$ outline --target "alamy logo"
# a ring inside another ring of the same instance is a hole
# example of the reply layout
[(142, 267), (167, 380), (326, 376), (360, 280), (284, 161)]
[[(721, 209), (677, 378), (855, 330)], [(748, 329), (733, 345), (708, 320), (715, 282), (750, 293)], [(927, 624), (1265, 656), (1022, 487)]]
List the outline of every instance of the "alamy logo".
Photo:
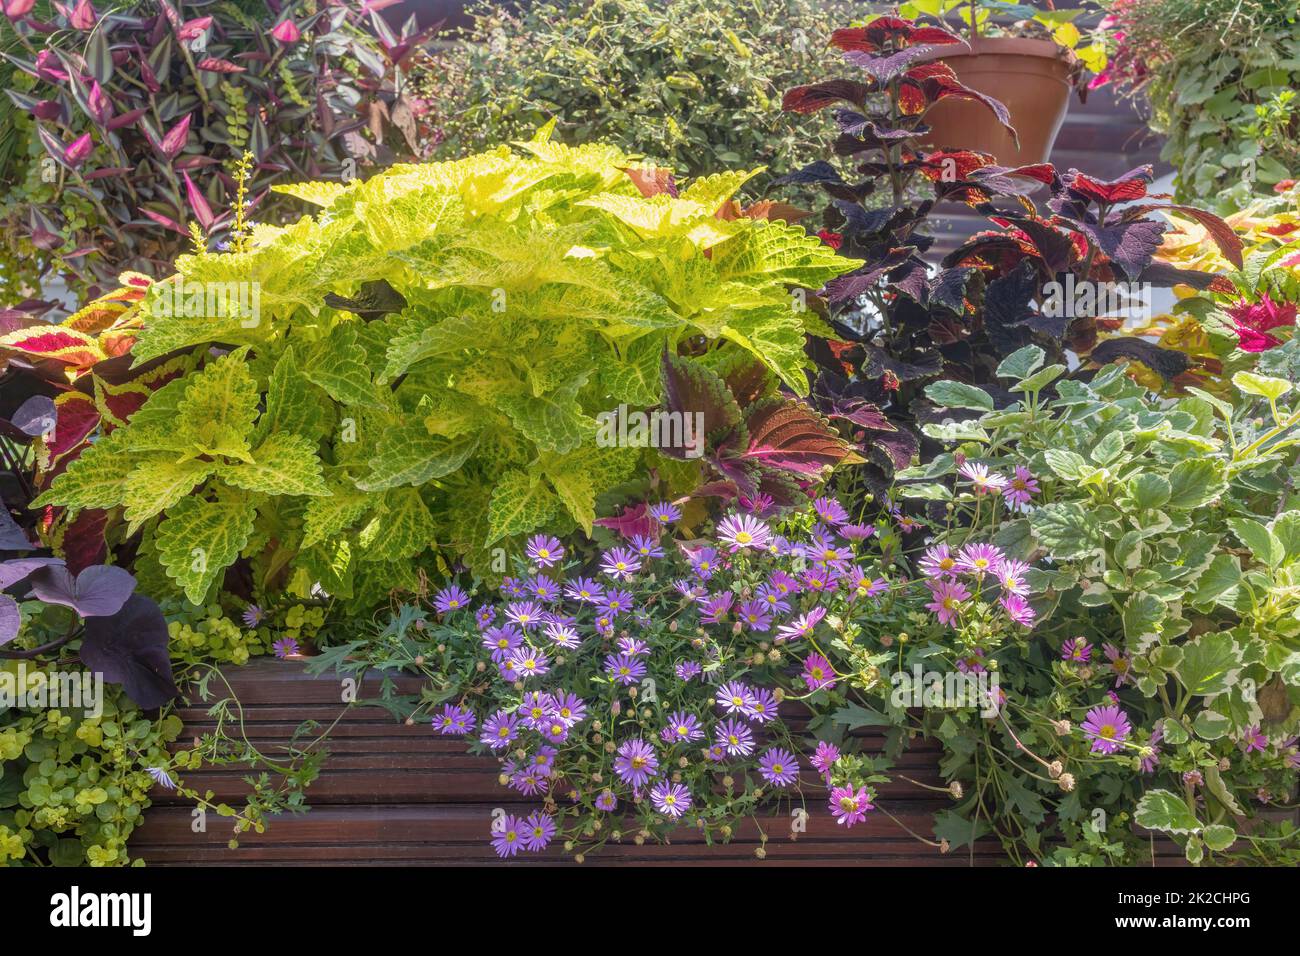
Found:
[(704, 412), (680, 412), (655, 409), (649, 412), (633, 411), (621, 403), (617, 410), (597, 413), (599, 427), (596, 444), (600, 447), (620, 447), (670, 449), (682, 449), (686, 458), (700, 458), (704, 449)]
[(19, 661), (14, 671), (0, 669), (0, 711), (9, 708), (33, 710), (59, 709), (64, 710), (76, 709), (84, 712), (87, 717), (96, 718), (102, 716), (104, 678), (102, 672), (78, 671), (47, 671), (39, 669), (28, 672), (25, 662)]
[(951, 671), (947, 672), (923, 671), (921, 664), (914, 664), (911, 671), (897, 671), (892, 676), (891, 703), (896, 707), (970, 708), (979, 710), (980, 716), (990, 718), (997, 715), (1000, 703), (999, 678), (996, 672), (971, 672)]
[(260, 283), (236, 281), (225, 282), (172, 281), (156, 283), (150, 293), (151, 312), (155, 317), (220, 318), (237, 319), (243, 328), (256, 328), (260, 323)]
[(1151, 306), (1151, 284), (1135, 282), (1121, 283), (1077, 280), (1072, 273), (1066, 273), (1065, 282), (1053, 281), (1043, 285), (1042, 314), (1054, 318), (1080, 318), (1099, 317), (1123, 314), (1133, 318), (1149, 318)]
[(68, 893), (58, 893), (51, 897), (50, 926), (58, 928), (100, 927), (124, 927), (132, 929), (134, 937), (150, 936), (151, 924), (152, 897), (150, 893), (82, 893), (75, 884)]

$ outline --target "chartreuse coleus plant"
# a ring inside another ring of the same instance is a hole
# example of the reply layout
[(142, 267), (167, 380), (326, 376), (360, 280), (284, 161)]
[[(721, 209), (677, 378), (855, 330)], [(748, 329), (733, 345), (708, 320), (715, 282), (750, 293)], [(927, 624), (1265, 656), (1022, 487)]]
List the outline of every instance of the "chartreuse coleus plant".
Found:
[(778, 384), (806, 391), (804, 333), (825, 330), (802, 294), (855, 266), (797, 227), (738, 213), (730, 198), (754, 172), (725, 172), (679, 188), (667, 171), (638, 169), (615, 146), (560, 146), (545, 127), (532, 141), (452, 162), (392, 168), (364, 182), (304, 184), (283, 189), (320, 208), (291, 226), (238, 230), (229, 252), (183, 256), (173, 278), (153, 284), (141, 307), (144, 327), (132, 348), (136, 363), (213, 348), (202, 368), (157, 390), (129, 421), (83, 453), (38, 501), (73, 508), (121, 508), (130, 532), (143, 535), (137, 562), (156, 561), (190, 602), (201, 603), (232, 563), (247, 558), (257, 588), (303, 594), (318, 583), (332, 595), (364, 605), (399, 585), (415, 586), (421, 554), (460, 555), (478, 573), (491, 576), (493, 552), (538, 529), (558, 534), (592, 525), (596, 495), (632, 475), (645, 456), (671, 472), (673, 491), (688, 491), (701, 479), (699, 462), (672, 463), (643, 448), (600, 447), (597, 414), (659, 402), (661, 355), (681, 349), (721, 372), (757, 359), (766, 374), (760, 393)]
[(1012, 572), (1038, 619), (1022, 639), (984, 648), (978, 665), (998, 672), (1005, 700), (997, 723), (951, 713), (934, 728), (950, 749), (944, 772), (974, 783), (976, 794), (959, 809), (967, 835), (992, 827), (1018, 855), (1076, 864), (1149, 860), (1151, 849), (1132, 824), (1172, 836), (1193, 863), (1221, 857), (1263, 862), (1294, 862), (1300, 854), (1296, 829), (1267, 810), (1294, 806), (1300, 703), (1300, 509), (1291, 485), (1299, 443), (1300, 405), (1289, 381), (1237, 372), (1230, 401), (1193, 388), (1178, 400), (1156, 398), (1112, 365), (1088, 381), (1065, 377), (1065, 366), (1043, 364), (1043, 352), (1032, 345), (1012, 354), (997, 371), (1018, 400), (998, 411), (985, 390), (945, 380), (928, 388), (929, 398), (951, 411), (946, 424), (925, 426), (932, 437), (954, 442), (954, 450), (900, 475), (906, 494), (947, 502), (952, 519), (938, 539), (955, 552), (969, 541), (994, 541), (1011, 560), (1028, 562)]

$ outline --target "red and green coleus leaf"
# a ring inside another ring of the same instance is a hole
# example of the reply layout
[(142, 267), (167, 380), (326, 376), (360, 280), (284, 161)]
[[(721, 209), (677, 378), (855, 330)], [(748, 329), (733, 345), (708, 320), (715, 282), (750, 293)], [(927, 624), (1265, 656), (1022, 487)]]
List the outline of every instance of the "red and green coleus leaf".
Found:
[(860, 107), (864, 106), (868, 96), (876, 89), (873, 85), (856, 81), (836, 79), (795, 87), (787, 91), (783, 96), (782, 107), (784, 111), (807, 114), (844, 102)]
[[(702, 437), (720, 434), (739, 425), (742, 419), (741, 409), (724, 381), (708, 368), (665, 349), (660, 360), (666, 411), (686, 416), (700, 416)], [(686, 448), (666, 448), (660, 450), (671, 457), (686, 459), (691, 450)]]
[(44, 324), (16, 330), (0, 337), (0, 349), (15, 352), (33, 360), (51, 360), (77, 368), (87, 368), (109, 357), (102, 348), (97, 338), (74, 329)]

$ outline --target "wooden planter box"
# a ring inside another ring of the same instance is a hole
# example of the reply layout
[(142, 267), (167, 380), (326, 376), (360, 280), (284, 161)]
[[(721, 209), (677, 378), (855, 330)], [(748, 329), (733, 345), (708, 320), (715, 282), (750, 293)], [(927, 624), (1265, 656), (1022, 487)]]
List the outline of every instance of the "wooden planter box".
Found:
[[(209, 813), (206, 833), (192, 833), (192, 803), (155, 787), (152, 806), (130, 841), (131, 854), (153, 865), (454, 865), (499, 863), (488, 841), (493, 808), (526, 814), (541, 804), (499, 785), (496, 761), (469, 755), (459, 739), (439, 736), (425, 723), (406, 727), (381, 708), (353, 708), (335, 728), (327, 745), (330, 755), (319, 778), (307, 791), (310, 812), (272, 817), (264, 834), (243, 834), (238, 849), (228, 849), (232, 822)], [(706, 845), (698, 832), (682, 826), (667, 844), (611, 843), (587, 856), (587, 864), (842, 865), (986, 866), (1007, 862), (998, 843), (990, 839), (946, 855), (913, 838), (880, 811), (849, 831), (836, 825), (819, 801), (810, 802), (806, 831), (792, 840), (789, 818), (760, 817), (769, 835), (766, 860), (757, 860), (758, 832), (751, 821), (727, 844)], [(340, 682), (332, 675), (311, 677), (299, 663), (263, 659), (225, 672), (241, 703), (249, 739), (270, 756), (305, 719), (329, 726), (343, 709)], [(905, 827), (929, 838), (933, 813), (953, 805), (948, 796), (899, 780), (881, 788), (878, 802)], [(921, 783), (942, 786), (937, 766), (942, 752), (934, 742), (918, 741), (901, 759), (898, 771)], [(188, 773), (186, 784), (234, 804), (248, 789), (238, 769)], [(180, 710), (187, 727), (182, 743), (213, 727), (204, 704)], [(519, 854), (509, 865), (553, 864), (572, 860), (558, 844), (543, 854)], [(883, 747), (882, 735), (868, 732), (861, 734), (868, 752)], [(368, 678), (360, 689), (360, 698), (378, 696), (378, 679)], [(415, 692), (420, 682), (405, 678), (398, 681), (403, 692)], [(1160, 850), (1161, 861), (1176, 862), (1176, 846)]]

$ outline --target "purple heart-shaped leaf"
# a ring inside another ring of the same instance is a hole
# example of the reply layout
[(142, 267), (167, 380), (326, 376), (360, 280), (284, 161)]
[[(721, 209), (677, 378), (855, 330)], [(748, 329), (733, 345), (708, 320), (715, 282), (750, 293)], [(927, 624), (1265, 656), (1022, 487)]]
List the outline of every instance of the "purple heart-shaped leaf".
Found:
[(0, 505), (0, 550), (8, 551), (19, 550), (25, 551), (33, 550), (35, 546), (31, 543), (27, 536), (14, 520), (6, 508)]
[(87, 619), (80, 652), (81, 660), (93, 671), (102, 673), (104, 680), (122, 685), (125, 692), (137, 705), (146, 710), (158, 708), (179, 694), (172, 674), (166, 621), (157, 605), (149, 598), (133, 593), (118, 613), (108, 617), (96, 617)]
[(18, 605), (12, 598), (7, 595), (0, 594), (0, 645), (4, 645), (16, 637), (19, 631), (21, 618)]
[(0, 563), (0, 591), (28, 577), (36, 571), (47, 568), (63, 566), (64, 562), (60, 559), (45, 557), (34, 557), (30, 558), (12, 559)]
[(123, 569), (107, 565), (95, 565), (85, 569), (75, 578), (65, 566), (50, 566), (33, 575), (31, 579), (32, 592), (41, 601), (70, 607), (86, 618), (111, 616), (119, 612), (134, 590), (136, 583), (134, 577)]

